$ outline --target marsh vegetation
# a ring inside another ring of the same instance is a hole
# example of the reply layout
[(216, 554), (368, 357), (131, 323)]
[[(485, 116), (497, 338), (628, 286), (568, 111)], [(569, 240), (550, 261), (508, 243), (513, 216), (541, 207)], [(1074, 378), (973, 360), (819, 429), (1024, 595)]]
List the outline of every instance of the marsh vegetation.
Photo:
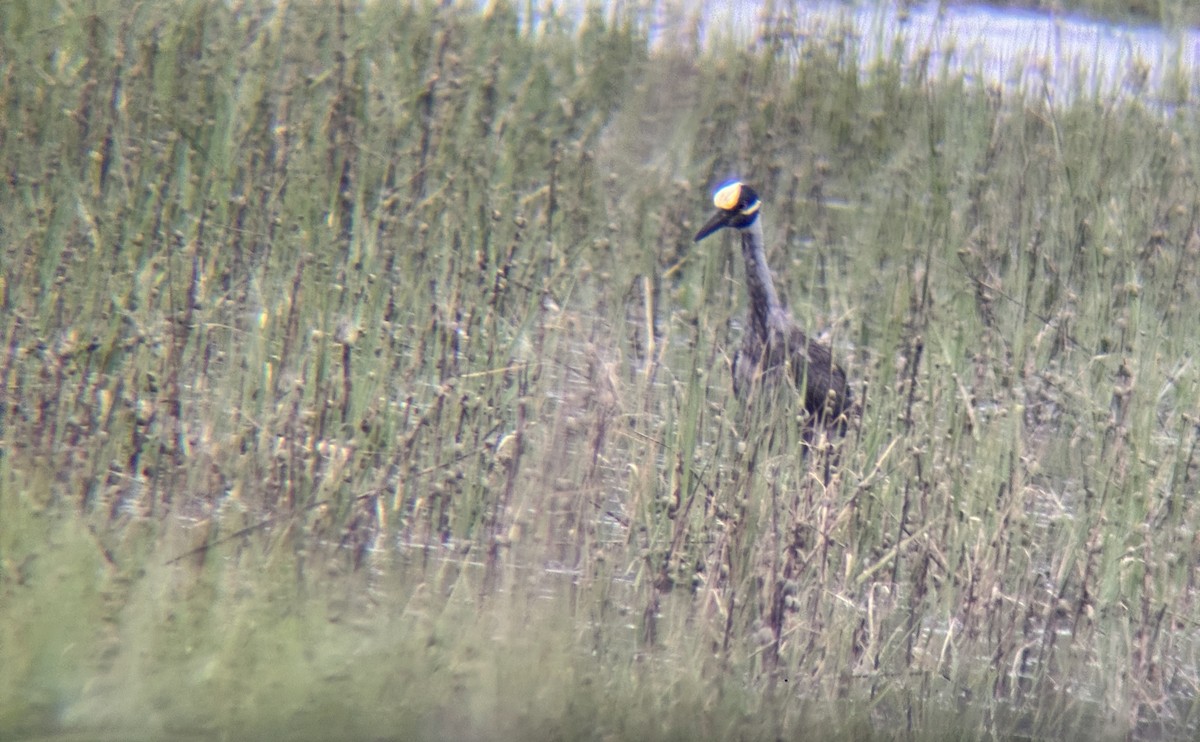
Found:
[[(1056, 102), (891, 58), (864, 67), (849, 34), (797, 38), (768, 19), (752, 38), (648, 39), (647, 19), (634, 10), (522, 21), (504, 2), (482, 12), (416, 3), (92, 3), (8, 2), (4, 8), (0, 329), (0, 726), (6, 739), (71, 733), (128, 738), (294, 737), (654, 739), (824, 737), (1195, 737), (1200, 686), (1197, 320), (1200, 313), (1200, 119), (1186, 98), (1164, 111), (1129, 94)], [(856, 426), (828, 452), (802, 456), (800, 403), (747, 407), (733, 398), (729, 369), (745, 306), (735, 239), (692, 244), (715, 184), (736, 174), (761, 193), (770, 261), (794, 316), (832, 346), (864, 408)]]

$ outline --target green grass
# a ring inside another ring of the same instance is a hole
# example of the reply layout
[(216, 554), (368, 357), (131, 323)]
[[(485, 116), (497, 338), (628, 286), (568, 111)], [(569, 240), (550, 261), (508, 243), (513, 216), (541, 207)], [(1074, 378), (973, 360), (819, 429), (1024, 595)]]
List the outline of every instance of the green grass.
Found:
[[(1126, 94), (1056, 106), (1022, 88), (1000, 91), (891, 60), (862, 69), (850, 38), (764, 35), (756, 46), (718, 38), (703, 52), (674, 41), (650, 51), (639, 15), (591, 12), (579, 23), (549, 14), (531, 28), (503, 3), (485, 13), (410, 5), (154, 4), (10, 2), (0, 37), (4, 198), (0, 335), (0, 726), (5, 736), (527, 738), (1012, 737), (1194, 736), (1196, 728), (1197, 409), (1198, 119), (1185, 99), (1167, 115)], [(798, 320), (828, 336), (866, 407), (834, 458), (801, 455), (795, 400), (746, 410), (732, 397), (728, 367), (745, 301), (733, 240), (691, 244), (716, 182), (741, 175), (762, 193), (771, 264)]]

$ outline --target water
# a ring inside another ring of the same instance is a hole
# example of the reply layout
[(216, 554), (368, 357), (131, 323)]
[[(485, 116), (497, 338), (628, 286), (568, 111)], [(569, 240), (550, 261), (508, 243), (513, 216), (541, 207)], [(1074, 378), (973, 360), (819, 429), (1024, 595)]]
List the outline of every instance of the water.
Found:
[[(929, 2), (904, 7), (894, 3), (797, 2), (786, 11), (775, 10), (776, 17), (785, 19), (782, 28), (801, 38), (819, 38), (848, 29), (858, 43), (859, 60), (867, 70), (876, 59), (899, 56), (908, 63), (927, 57), (929, 75), (957, 75), (1065, 103), (1083, 95), (1108, 100), (1135, 95), (1170, 109), (1196, 96), (1200, 63), (1200, 32), (1194, 29), (1166, 30), (1156, 26), (1117, 24), (1076, 15)], [(698, 26), (701, 41), (719, 29), (731, 30), (735, 37), (748, 36), (761, 26), (764, 4), (714, 0), (710, 1)], [(663, 16), (653, 30), (654, 38), (677, 38), (683, 31), (677, 20)]]

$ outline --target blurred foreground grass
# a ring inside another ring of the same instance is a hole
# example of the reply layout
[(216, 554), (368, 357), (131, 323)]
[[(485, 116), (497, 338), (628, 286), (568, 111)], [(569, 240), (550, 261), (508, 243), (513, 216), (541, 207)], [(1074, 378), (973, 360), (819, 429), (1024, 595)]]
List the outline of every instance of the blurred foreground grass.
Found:
[[(685, 34), (650, 48), (637, 10), (525, 24), (503, 3), (483, 13), (420, 4), (8, 3), (0, 37), (4, 96), (0, 407), (0, 728), (5, 736), (595, 738), (955, 737), (1194, 736), (1198, 724), (1196, 318), (1200, 312), (1196, 110), (1183, 99), (1166, 114), (1127, 92), (1060, 107), (1024, 88), (989, 89), (898, 60), (862, 68), (848, 32), (798, 39), (768, 19), (754, 39), (711, 38), (704, 52)], [(834, 459), (800, 456), (794, 408), (743, 411), (731, 396), (727, 359), (740, 334), (741, 271), (731, 239), (691, 248), (712, 184), (737, 174), (763, 193), (772, 264), (798, 319), (829, 337), (866, 408)]]

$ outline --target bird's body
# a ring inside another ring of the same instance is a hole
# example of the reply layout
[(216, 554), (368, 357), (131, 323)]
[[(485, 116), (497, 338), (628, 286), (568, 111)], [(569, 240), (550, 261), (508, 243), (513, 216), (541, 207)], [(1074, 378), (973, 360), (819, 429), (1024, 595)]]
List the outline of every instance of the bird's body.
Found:
[(733, 386), (736, 395), (745, 399), (757, 396), (758, 390), (777, 384), (788, 371), (796, 389), (802, 390), (805, 410), (827, 425), (841, 424), (851, 407), (851, 396), (844, 371), (833, 361), (829, 346), (811, 339), (789, 315), (781, 303), (766, 261), (759, 198), (749, 186), (735, 182), (720, 188), (713, 198), (718, 211), (696, 235), (696, 242), (724, 227), (736, 228), (740, 235), (749, 299), (749, 315), (741, 346), (733, 360)]

